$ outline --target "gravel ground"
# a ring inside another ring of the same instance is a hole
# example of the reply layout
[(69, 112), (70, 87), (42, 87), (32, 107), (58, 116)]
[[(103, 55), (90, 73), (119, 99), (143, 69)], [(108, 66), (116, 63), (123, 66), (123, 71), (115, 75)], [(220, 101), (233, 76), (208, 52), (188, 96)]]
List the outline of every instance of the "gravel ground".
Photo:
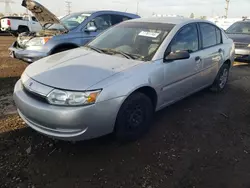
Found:
[(53, 140), (39, 134), (27, 127), (15, 113), (11, 97), (14, 84), (26, 66), (25, 63), (8, 58), (7, 48), (14, 39), (10, 37), (0, 37), (0, 161), (0, 188), (7, 188), (86, 188), (174, 188), (211, 188), (250, 188), (250, 122), (249, 107), (250, 101), (249, 97), (250, 91), (250, 67), (246, 65), (239, 65), (233, 68), (228, 87), (221, 94), (214, 94), (208, 91), (202, 91), (163, 110), (156, 114), (155, 120), (151, 130), (145, 137), (136, 142), (127, 144), (119, 144), (110, 136), (89, 141), (73, 143)]

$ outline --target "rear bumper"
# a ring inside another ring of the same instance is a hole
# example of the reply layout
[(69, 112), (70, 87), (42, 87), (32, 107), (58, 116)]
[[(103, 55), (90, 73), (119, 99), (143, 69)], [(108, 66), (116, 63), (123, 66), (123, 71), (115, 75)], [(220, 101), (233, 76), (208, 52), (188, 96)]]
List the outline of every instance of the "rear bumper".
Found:
[(235, 54), (236, 60), (250, 61), (250, 48), (248, 49), (235, 49)]
[(45, 57), (49, 55), (48, 53), (32, 50), (29, 50), (18, 48), (16, 43), (15, 41), (9, 49), (10, 53), (10, 55), (11, 57), (22, 60), (28, 63), (31, 63)]
[(12, 29), (10, 28), (1, 28), (1, 31), (5, 31), (3, 32), (9, 31)]

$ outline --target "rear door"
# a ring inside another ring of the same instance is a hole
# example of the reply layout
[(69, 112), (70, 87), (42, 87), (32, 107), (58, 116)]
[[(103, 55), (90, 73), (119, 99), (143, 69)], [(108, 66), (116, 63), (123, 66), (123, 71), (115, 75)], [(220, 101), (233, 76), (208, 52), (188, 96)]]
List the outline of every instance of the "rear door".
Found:
[(202, 51), (203, 51), (201, 58), (202, 58), (202, 72), (204, 84), (208, 85), (213, 83), (214, 80), (218, 72), (220, 67), (221, 61), (223, 61), (223, 54), (225, 53), (223, 49), (222, 39), (221, 30), (214, 25), (207, 23), (199, 23), (199, 27), (201, 36)]

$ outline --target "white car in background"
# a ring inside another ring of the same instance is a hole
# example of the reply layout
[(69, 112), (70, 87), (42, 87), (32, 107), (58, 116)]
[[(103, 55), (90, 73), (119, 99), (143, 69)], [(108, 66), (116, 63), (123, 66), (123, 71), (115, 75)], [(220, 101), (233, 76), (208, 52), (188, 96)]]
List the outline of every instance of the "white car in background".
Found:
[(15, 35), (20, 34), (18, 33), (29, 32), (37, 32), (42, 30), (42, 26), (40, 24), (34, 16), (26, 16), (22, 17), (8, 16), (10, 17), (5, 17), (1, 19), (1, 31), (7, 31)]

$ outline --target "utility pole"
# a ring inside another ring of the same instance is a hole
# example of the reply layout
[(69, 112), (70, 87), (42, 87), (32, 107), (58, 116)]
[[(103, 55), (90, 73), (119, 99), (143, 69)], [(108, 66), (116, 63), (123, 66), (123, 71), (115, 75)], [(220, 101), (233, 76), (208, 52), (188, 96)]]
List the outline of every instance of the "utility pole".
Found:
[(72, 13), (71, 12), (72, 2), (68, 1), (65, 1), (66, 5), (66, 10), (68, 14), (68, 15)]
[(226, 0), (226, 5), (225, 12), (226, 10), (225, 14), (226, 12), (225, 17), (226, 19), (228, 16), (229, 6), (230, 0)]
[(138, 16), (139, 12), (139, 1), (137, 1), (137, 9), (136, 13)]
[(11, 15), (12, 12), (11, 5), (12, 4), (16, 3), (15, 2), (11, 0), (0, 0), (0, 3), (4, 3), (5, 5), (5, 15)]

